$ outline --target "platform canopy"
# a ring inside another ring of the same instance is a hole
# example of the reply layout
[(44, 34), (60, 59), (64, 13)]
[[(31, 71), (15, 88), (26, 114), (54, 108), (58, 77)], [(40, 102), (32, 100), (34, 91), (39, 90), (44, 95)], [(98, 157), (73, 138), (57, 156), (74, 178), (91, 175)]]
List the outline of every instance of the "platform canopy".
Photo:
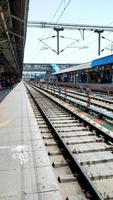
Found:
[(109, 56), (104, 57), (93, 60), (92, 59), (91, 65), (92, 67), (96, 67), (104, 65), (113, 64), (113, 55), (109, 55)]
[(1, 66), (3, 67), (5, 72), (18, 75), (19, 76), (21, 76), (22, 72), (23, 64), (24, 50), (26, 35), (27, 20), (28, 8), (29, 1), (27, 0), (0, 0), (0, 68)]

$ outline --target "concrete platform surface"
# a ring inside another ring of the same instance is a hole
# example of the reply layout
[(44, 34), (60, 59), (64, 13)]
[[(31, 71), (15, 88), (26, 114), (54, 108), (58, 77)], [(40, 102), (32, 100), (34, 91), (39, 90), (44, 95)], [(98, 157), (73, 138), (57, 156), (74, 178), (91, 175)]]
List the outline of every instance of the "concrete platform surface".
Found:
[(58, 185), (51, 166), (41, 135), (40, 131), (33, 113), (32, 108), (27, 95), (25, 87), (21, 81), (11, 92), (10, 92), (0, 104), (0, 199), (3, 200), (48, 200), (62, 200)]

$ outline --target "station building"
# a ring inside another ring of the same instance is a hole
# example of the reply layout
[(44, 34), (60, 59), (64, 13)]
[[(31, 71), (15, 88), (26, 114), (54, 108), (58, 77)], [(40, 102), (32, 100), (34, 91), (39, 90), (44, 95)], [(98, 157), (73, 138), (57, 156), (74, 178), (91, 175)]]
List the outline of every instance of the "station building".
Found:
[(108, 55), (110, 56), (107, 56), (93, 60), (90, 62), (89, 62), (75, 66), (71, 67), (67, 69), (62, 70), (58, 71), (60, 72), (54, 73), (55, 79), (56, 80), (59, 82), (77, 83), (96, 83), (100, 84), (112, 83), (113, 81), (113, 55)]

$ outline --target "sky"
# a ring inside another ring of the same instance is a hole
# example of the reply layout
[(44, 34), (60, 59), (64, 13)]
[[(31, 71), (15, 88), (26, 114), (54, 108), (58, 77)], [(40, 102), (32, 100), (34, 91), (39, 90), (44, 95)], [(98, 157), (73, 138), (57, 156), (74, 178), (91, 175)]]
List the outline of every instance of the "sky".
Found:
[[(88, 62), (98, 57), (98, 34), (91, 31), (85, 31), (85, 36), (84, 41), (80, 33), (80, 31), (76, 30), (68, 30), (60, 31), (60, 36), (63, 36), (65, 38), (60, 38), (60, 51), (65, 48), (63, 52), (58, 55), (50, 49), (47, 49), (45, 45), (39, 39), (49, 38), (43, 41), (53, 49), (56, 51), (57, 49), (57, 41), (56, 37), (51, 39), (52, 36), (56, 36), (56, 32), (52, 29), (42, 28), (27, 28), (27, 34), (25, 47), (24, 58), (24, 63), (81, 63)], [(87, 0), (30, 0), (29, 7), (28, 17), (28, 21), (54, 22), (55, 22), (59, 19), (58, 23), (68, 23), (78, 24), (101, 25), (106, 25), (113, 26), (113, 0), (93, 0), (95, 1)], [(113, 51), (113, 33), (104, 31), (101, 35), (107, 39), (101, 39), (101, 49), (105, 50), (101, 52), (101, 56), (105, 56), (110, 55)], [(70, 48), (66, 48), (73, 42), (76, 42)], [(60, 18), (60, 16), (63, 11), (63, 14)], [(66, 7), (67, 3), (69, 5)], [(61, 6), (59, 6), (61, 2)], [(58, 12), (56, 12), (58, 8)]]

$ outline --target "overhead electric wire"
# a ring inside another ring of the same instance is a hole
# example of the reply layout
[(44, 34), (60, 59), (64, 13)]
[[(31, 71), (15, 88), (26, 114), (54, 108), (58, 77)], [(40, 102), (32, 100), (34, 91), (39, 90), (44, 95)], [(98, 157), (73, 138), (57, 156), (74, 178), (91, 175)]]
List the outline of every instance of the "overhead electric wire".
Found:
[(41, 39), (37, 39), (44, 44), (44, 45), (48, 47), (48, 49), (52, 50), (53, 52), (58, 53), (48, 45), (43, 41)]
[(54, 35), (53, 36), (41, 39), (42, 40), (46, 40), (57, 37), (58, 36)]
[[(76, 52), (80, 50), (79, 48), (77, 49), (72, 51), (64, 56), (63, 58), (66, 58), (71, 56)], [(98, 40), (96, 39), (88, 43), (85, 44), (88, 45), (94, 43)], [(108, 46), (107, 46), (103, 48), (104, 50), (100, 52), (103, 52), (106, 48), (110, 46), (109, 44)], [(111, 34), (112, 33), (109, 33), (105, 35)]]
[(57, 24), (64, 13), (68, 6), (71, 1), (72, 0), (69, 0), (65, 7), (64, 8), (62, 12), (56, 22)]
[[(69, 0), (66, 5), (66, 7), (64, 4), (64, 8), (62, 12), (58, 18), (56, 23), (58, 23), (58, 22), (61, 18), (63, 14), (67, 8), (69, 4), (71, 1), (72, 0)], [(63, 2), (65, 0), (62, 0), (59, 5), (55, 13), (51, 19), (52, 21), (54, 19)], [(95, 42), (96, 41), (97, 41), (97, 39), (92, 41), (87, 44), (91, 44)], [(71, 44), (66, 47), (62, 50), (60, 51), (63, 51), (68, 48), (68, 46), (71, 46)], [(89, 38), (92, 34), (90, 34), (85, 38)], [(106, 25), (109, 25), (113, 23), (113, 22), (110, 23)], [(49, 35), (50, 35), (52, 31), (51, 31)], [(44, 34), (43, 33), (43, 35), (44, 35)], [(62, 38), (63, 38), (63, 37), (62, 36)], [(65, 38), (66, 38), (66, 37), (65, 36)], [(79, 41), (80, 43), (80, 40)]]
[[(65, 55), (64, 58), (66, 57), (67, 58), (68, 57), (77, 51), (78, 51), (78, 49), (73, 51), (72, 51), (68, 54)], [(98, 40), (96, 39), (92, 41), (90, 41), (90, 42), (85, 44), (85, 45), (89, 45), (96, 42)], [(87, 39), (94, 34), (92, 33), (90, 34), (86, 37)], [(111, 34), (113, 33), (108, 33), (106, 34), (104, 35), (106, 36)], [(110, 23), (106, 25), (108, 25), (113, 24), (113, 22)], [(80, 40), (79, 41), (80, 43)], [(81, 41), (82, 41), (82, 40), (81, 39)]]
[(66, 49), (70, 47), (77, 42), (79, 42), (77, 40), (68, 45), (63, 49), (59, 52), (62, 52)]
[[(51, 22), (52, 22), (56, 15), (61, 6), (64, 1), (65, 0), (61, 0), (60, 4), (58, 6), (56, 11), (50, 21)], [(44, 37), (47, 32), (46, 30), (42, 36), (42, 39)], [(48, 36), (49, 37), (50, 36), (52, 31), (51, 31)], [(39, 53), (40, 50), (40, 46), (38, 51)]]
[[(56, 22), (56, 25), (60, 19), (68, 6), (71, 1), (72, 0), (69, 0), (67, 4), (66, 3), (66, 7), (65, 5), (64, 8), (62, 12), (58, 18)], [(63, 4), (61, 3), (65, 0), (62, 0), (58, 8), (61, 8), (59, 7)], [(50, 36), (53, 30), (51, 30), (49, 34), (49, 36)], [(51, 20), (52, 22), (54, 18), (52, 18)], [(57, 10), (58, 10), (58, 9), (57, 8)], [(55, 16), (56, 16), (56, 15), (55, 14)]]
[[(57, 24), (58, 22), (67, 8), (69, 4), (71, 1), (71, 0), (68, 1), (68, 2), (61, 13), (56, 22)], [(62, 2), (65, 0), (62, 0), (57, 9), (54, 15), (51, 20), (52, 21), (56, 15), (59, 9), (62, 4)], [(48, 37), (49, 37), (52, 31), (51, 31)]]
[(67, 39), (79, 41), (79, 39), (72, 38), (63, 36), (58, 36), (65, 39)]
[[(58, 23), (58, 22), (64, 13), (68, 6), (71, 1), (72, 0), (69, 0), (66, 5), (65, 7), (64, 5), (64, 8), (62, 12), (58, 18), (56, 23)], [(51, 19), (51, 21), (54, 19), (57, 13), (60, 8), (60, 7), (64, 1), (65, 0), (62, 0), (59, 5), (55, 13)], [(49, 47), (53, 52), (57, 52), (54, 50), (50, 47)], [(44, 37), (47, 32), (47, 30), (43, 35), (42, 37)], [(52, 31), (51, 31), (48, 36), (49, 38), (50, 36)], [(40, 50), (39, 48), (38, 53)], [(42, 41), (40, 40), (39, 40), (40, 42)], [(47, 45), (47, 44), (46, 43), (46, 45)], [(63, 51), (63, 50), (62, 49), (62, 51)]]
[[(50, 22), (52, 22), (56, 16), (56, 15), (60, 8), (64, 0), (62, 0), (58, 6), (58, 7), (52, 18), (51, 17)], [(43, 34), (43, 38), (47, 32), (46, 30), (45, 33)], [(48, 36), (49, 37), (52, 31), (51, 30)]]
[(51, 19), (50, 21), (54, 21), (52, 20), (55, 18), (57, 13), (61, 6), (64, 0), (62, 0), (59, 5), (55, 13)]
[(111, 47), (110, 43), (109, 45), (105, 46), (101, 51), (102, 52), (105, 50), (110, 50), (112, 49), (108, 49), (106, 48)]

